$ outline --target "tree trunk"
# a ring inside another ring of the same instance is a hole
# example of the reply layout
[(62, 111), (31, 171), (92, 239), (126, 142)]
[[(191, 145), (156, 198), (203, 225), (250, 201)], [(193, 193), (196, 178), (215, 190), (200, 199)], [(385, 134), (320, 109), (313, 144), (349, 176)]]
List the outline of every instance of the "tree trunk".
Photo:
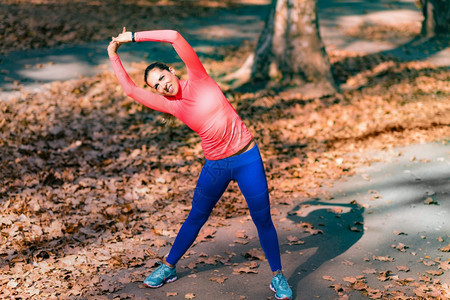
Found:
[(251, 73), (251, 80), (266, 80), (275, 81), (285, 86), (296, 87), (307, 86), (322, 90), (324, 95), (336, 92), (335, 82), (332, 76), (330, 63), (320, 36), (318, 21), (316, 0), (273, 0), (265, 26), (259, 38), (254, 57)]
[(421, 35), (426, 37), (430, 37), (438, 35), (446, 35), (450, 34), (450, 0), (420, 0), (419, 4), (421, 4), (424, 17), (422, 24)]

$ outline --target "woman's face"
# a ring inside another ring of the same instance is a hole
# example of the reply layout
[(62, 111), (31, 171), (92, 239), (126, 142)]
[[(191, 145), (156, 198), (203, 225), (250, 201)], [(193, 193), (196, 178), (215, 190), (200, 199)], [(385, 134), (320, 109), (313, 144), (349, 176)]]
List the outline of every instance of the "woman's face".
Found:
[(148, 85), (155, 90), (160, 94), (164, 96), (173, 96), (177, 95), (180, 87), (178, 78), (175, 74), (175, 70), (170, 67), (170, 71), (166, 70), (162, 70), (158, 68), (153, 69), (148, 73), (147, 82)]

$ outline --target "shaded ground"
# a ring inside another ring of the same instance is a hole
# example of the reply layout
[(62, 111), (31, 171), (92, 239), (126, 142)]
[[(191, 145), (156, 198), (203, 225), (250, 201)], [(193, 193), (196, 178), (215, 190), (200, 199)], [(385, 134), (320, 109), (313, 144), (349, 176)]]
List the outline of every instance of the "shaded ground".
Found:
[[(105, 63), (104, 41), (90, 44), (12, 53), (2, 58), (2, 86), (9, 100), (0, 103), (0, 203), (1, 207), (0, 294), (3, 298), (58, 299), (154, 298), (195, 299), (271, 299), (273, 293), (267, 288), (270, 276), (244, 202), (235, 184), (231, 185), (190, 253), (179, 263), (180, 280), (157, 290), (142, 289), (140, 284), (156, 261), (166, 254), (179, 227), (187, 214), (194, 185), (203, 161), (198, 137), (179, 122), (168, 128), (162, 124), (161, 115), (144, 108), (125, 96)], [(443, 298), (448, 292), (448, 189), (450, 92), (448, 62), (441, 57), (448, 51), (445, 40), (408, 43), (417, 31), (420, 17), (411, 2), (380, 1), (375, 4), (363, 2), (319, 1), (322, 9), (322, 30), (336, 77), (343, 90), (342, 95), (321, 99), (303, 99), (301, 95), (277, 95), (270, 91), (244, 94), (231, 90), (221, 81), (227, 96), (258, 139), (269, 177), (274, 218), (278, 227), (286, 273), (298, 299), (371, 298)], [(230, 3), (202, 2), (181, 12), (176, 2), (159, 1), (155, 8), (171, 11), (169, 21), (180, 27), (199, 52), (206, 67), (216, 79), (239, 67), (251, 51), (262, 24), (264, 3), (249, 1), (226, 8)], [(159, 56), (169, 48), (137, 44), (121, 52), (126, 61), (154, 60), (148, 50)], [(128, 65), (134, 78), (141, 86), (144, 63)], [(128, 1), (132, 8), (116, 13), (122, 18), (141, 9), (137, 1)], [(84, 28), (98, 29), (102, 23), (96, 20)], [(387, 24), (385, 17), (394, 13), (397, 22)], [(49, 30), (52, 36), (61, 38), (60, 32)], [(151, 19), (161, 27), (165, 21)], [(190, 17), (193, 10), (199, 12), (195, 19)], [(189, 21), (189, 32), (181, 25)], [(103, 26), (101, 30), (114, 31), (111, 27)], [(37, 93), (30, 92), (30, 87), (37, 87)]]

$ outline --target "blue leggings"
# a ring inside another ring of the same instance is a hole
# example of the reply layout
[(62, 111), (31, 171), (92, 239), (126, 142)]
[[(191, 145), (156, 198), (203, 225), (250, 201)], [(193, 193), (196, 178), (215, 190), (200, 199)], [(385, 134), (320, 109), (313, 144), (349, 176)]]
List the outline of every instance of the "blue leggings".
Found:
[(257, 229), (260, 242), (270, 266), (273, 272), (281, 270), (280, 252), (276, 230), (272, 221), (270, 211), (270, 206), (267, 182), (263, 164), (258, 147), (254, 146), (253, 148), (241, 154), (223, 159), (212, 161), (207, 159), (200, 175), (194, 194), (191, 210), (188, 217), (180, 229), (169, 254), (166, 260), (170, 265), (175, 265), (193, 243), (195, 240), (201, 228), (206, 222), (216, 204), (226, 189), (231, 180), (236, 180), (247, 202), (252, 219)]

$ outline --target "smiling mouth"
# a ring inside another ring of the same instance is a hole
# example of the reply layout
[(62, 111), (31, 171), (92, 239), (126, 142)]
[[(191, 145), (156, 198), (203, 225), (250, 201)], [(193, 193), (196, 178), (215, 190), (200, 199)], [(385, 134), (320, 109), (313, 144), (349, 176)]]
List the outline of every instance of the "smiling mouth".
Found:
[(166, 87), (166, 91), (169, 93), (172, 93), (173, 91), (173, 86), (170, 84), (169, 83)]

